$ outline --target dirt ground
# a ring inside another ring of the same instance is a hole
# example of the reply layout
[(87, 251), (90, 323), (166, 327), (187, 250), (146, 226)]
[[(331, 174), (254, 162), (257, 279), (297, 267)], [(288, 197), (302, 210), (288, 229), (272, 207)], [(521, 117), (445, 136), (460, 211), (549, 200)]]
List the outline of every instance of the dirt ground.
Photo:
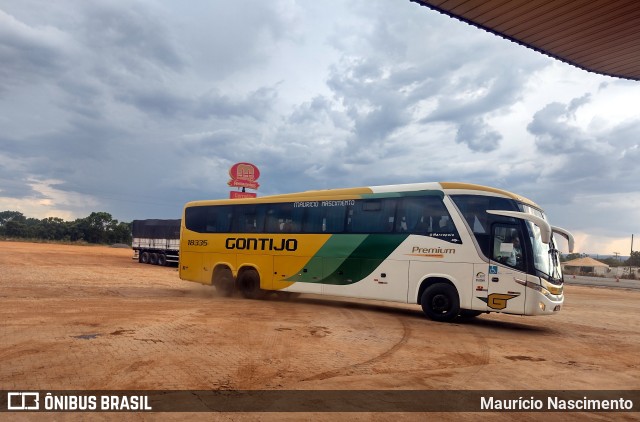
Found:
[[(242, 390), (369, 390), (406, 389), (425, 390), (640, 390), (640, 291), (567, 286), (565, 306), (558, 315), (547, 317), (525, 317), (489, 314), (465, 322), (437, 323), (424, 318), (419, 306), (307, 295), (288, 301), (217, 297), (214, 288), (180, 280), (176, 268), (145, 265), (132, 260), (132, 250), (104, 247), (0, 242), (0, 390), (206, 390), (219, 389)], [(415, 414), (356, 414), (342, 415), (347, 420), (420, 420), (425, 418)], [(201, 419), (262, 420), (266, 415), (233, 413), (215, 414), (191, 414)], [(313, 418), (335, 421), (339, 414), (286, 414), (276, 417), (271, 413), (270, 418), (294, 420)], [(552, 419), (609, 420), (605, 414), (553, 414)], [(185, 414), (143, 414), (136, 420), (183, 419)], [(487, 414), (440, 414), (446, 419), (486, 420)], [(539, 413), (519, 413), (518, 420), (539, 420)], [(615, 415), (617, 420), (636, 420), (638, 413)], [(23, 419), (42, 419), (43, 414), (19, 415)], [(79, 415), (58, 414), (57, 420), (69, 420)], [(99, 419), (108, 418), (109, 414), (93, 414)]]

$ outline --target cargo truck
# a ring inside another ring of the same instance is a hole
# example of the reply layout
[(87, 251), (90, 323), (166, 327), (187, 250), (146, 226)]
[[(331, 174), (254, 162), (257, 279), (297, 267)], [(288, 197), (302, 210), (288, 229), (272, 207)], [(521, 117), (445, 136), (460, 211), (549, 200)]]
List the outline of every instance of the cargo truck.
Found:
[(134, 220), (132, 223), (132, 247), (134, 251), (133, 259), (137, 259), (141, 263), (165, 266), (178, 263), (179, 257), (180, 229), (181, 219), (147, 219), (145, 220)]

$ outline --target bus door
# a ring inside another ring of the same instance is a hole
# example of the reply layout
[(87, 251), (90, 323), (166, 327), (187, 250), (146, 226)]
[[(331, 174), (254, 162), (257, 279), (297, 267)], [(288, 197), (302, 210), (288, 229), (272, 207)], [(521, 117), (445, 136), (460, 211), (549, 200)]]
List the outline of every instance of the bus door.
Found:
[(488, 274), (488, 294), (486, 299), (488, 310), (517, 314), (523, 314), (525, 306), (525, 286), (518, 283), (515, 279), (526, 280), (525, 268), (526, 262), (522, 247), (523, 243), (523, 236), (520, 226), (514, 224), (500, 223), (494, 223), (492, 227), (490, 258)]

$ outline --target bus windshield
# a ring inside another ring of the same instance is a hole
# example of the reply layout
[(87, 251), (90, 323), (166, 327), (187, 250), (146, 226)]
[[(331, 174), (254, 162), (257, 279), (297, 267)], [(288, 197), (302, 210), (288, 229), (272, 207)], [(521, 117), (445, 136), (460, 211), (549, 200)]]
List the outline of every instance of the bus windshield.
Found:
[[(512, 199), (473, 195), (451, 195), (453, 200), (465, 218), (482, 251), (486, 257), (491, 256), (489, 237), (490, 227), (494, 219), (485, 211), (492, 210), (517, 211), (533, 215), (546, 220), (544, 213), (538, 209), (526, 204)], [(533, 263), (534, 267), (531, 273), (541, 277), (554, 284), (561, 284), (562, 276), (559, 259), (559, 254), (553, 242), (553, 237), (548, 244), (543, 243), (540, 230), (533, 222), (525, 221), (533, 256)]]
[[(543, 243), (541, 239), (540, 229), (536, 225), (531, 222), (527, 221), (526, 224), (533, 250), (534, 260), (534, 266), (538, 275), (557, 285), (562, 282), (562, 275), (559, 257), (559, 252), (556, 248), (552, 237), (548, 244)], [(521, 205), (522, 211), (543, 218), (545, 218), (543, 213), (538, 210), (526, 205)]]

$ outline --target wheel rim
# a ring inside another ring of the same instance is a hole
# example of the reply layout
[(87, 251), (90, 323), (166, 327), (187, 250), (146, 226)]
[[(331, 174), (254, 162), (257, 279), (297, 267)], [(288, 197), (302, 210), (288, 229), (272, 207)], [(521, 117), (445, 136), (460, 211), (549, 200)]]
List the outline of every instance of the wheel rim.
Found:
[(434, 312), (439, 313), (445, 313), (449, 311), (451, 306), (450, 300), (446, 295), (438, 294), (433, 297), (432, 302), (432, 308)]

